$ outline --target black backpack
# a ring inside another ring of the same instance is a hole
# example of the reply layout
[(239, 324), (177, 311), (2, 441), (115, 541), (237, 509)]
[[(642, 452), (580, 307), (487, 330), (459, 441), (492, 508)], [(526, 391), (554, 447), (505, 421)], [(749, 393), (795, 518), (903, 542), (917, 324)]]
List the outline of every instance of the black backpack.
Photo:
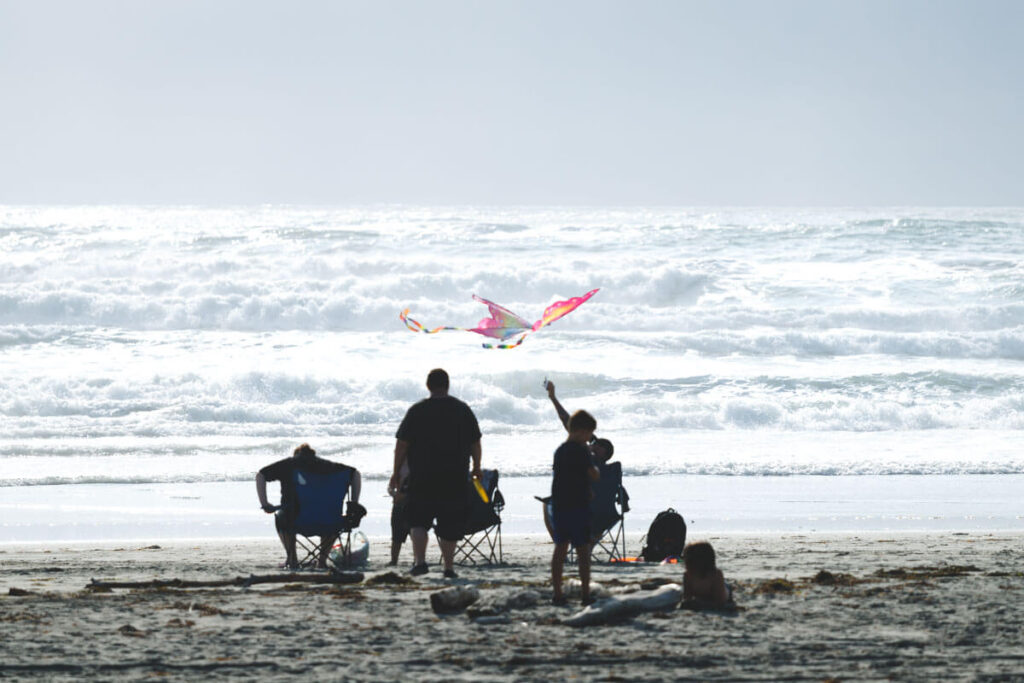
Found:
[(651, 524), (646, 537), (646, 544), (643, 548), (641, 555), (646, 562), (660, 562), (667, 557), (675, 556), (682, 557), (686, 536), (686, 525), (682, 516), (673, 509), (670, 508), (659, 513)]

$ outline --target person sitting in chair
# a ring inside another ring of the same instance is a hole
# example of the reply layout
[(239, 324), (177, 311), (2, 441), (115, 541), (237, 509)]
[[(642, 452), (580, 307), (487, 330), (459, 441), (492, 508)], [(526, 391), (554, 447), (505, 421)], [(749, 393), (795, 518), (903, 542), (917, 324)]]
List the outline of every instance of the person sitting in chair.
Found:
[[(295, 470), (320, 474), (347, 470), (351, 471), (350, 500), (348, 504), (347, 515), (355, 527), (366, 511), (358, 502), (361, 488), (361, 477), (359, 471), (346, 465), (317, 457), (314, 449), (304, 442), (294, 450), (292, 457), (277, 461), (261, 469), (256, 476), (257, 494), (261, 508), (268, 514), (276, 513), (275, 523), (279, 538), (286, 552), (286, 568), (296, 569), (298, 565), (296, 550), (296, 535), (291, 527), (297, 511), (294, 475)], [(276, 507), (269, 503), (265, 487), (268, 481), (279, 481), (281, 485), (281, 505)], [(320, 552), (317, 562), (318, 568), (325, 568), (328, 555), (337, 537), (330, 539), (321, 539)]]

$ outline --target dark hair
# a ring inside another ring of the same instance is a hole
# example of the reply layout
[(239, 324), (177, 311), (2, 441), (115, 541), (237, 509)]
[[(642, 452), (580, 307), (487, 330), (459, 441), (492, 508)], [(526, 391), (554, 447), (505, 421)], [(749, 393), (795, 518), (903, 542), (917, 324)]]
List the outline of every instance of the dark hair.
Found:
[(293, 455), (294, 457), (305, 458), (310, 458), (316, 456), (316, 451), (307, 443), (303, 443), (294, 450)]
[(605, 462), (609, 461), (612, 457), (614, 453), (614, 447), (611, 441), (605, 438), (597, 438), (592, 443), (592, 445), (601, 447), (605, 452), (606, 454), (603, 460)]
[(715, 551), (709, 542), (703, 541), (688, 544), (685, 548), (683, 556), (686, 568), (701, 577), (707, 576), (716, 569)]
[(587, 412), (583, 410), (578, 410), (570, 416), (567, 427), (570, 432), (581, 430), (586, 430), (593, 431), (597, 424), (595, 419)]
[(449, 376), (445, 370), (439, 368), (429, 371), (426, 382), (427, 388), (431, 391), (442, 391), (446, 392), (449, 388)]

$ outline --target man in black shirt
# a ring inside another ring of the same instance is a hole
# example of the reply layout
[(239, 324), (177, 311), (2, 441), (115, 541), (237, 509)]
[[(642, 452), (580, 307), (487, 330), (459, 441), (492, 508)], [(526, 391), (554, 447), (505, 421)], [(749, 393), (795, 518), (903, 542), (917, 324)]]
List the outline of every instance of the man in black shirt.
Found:
[[(351, 517), (355, 510), (366, 511), (358, 504), (361, 488), (361, 477), (359, 471), (346, 465), (317, 457), (315, 451), (305, 442), (295, 449), (292, 457), (278, 461), (261, 469), (256, 476), (257, 495), (262, 509), (269, 514), (276, 513), (275, 523), (279, 537), (286, 551), (286, 566), (290, 569), (297, 569), (296, 540), (292, 525), (296, 512), (296, 497), (294, 475), (296, 470), (318, 474), (324, 474), (336, 471), (351, 470), (350, 490), (351, 494), (348, 513)], [(281, 486), (281, 505), (277, 508), (269, 503), (266, 491), (267, 481), (279, 481)], [(321, 551), (317, 567), (324, 568), (334, 539), (321, 539)]]
[(397, 431), (394, 458), (394, 471), (389, 487), (398, 488), (402, 466), (407, 463), (409, 472), (406, 513), (410, 528), (414, 557), (413, 575), (423, 575), (429, 570), (425, 557), (428, 529), (434, 525), (443, 560), (445, 578), (455, 578), (453, 563), (456, 544), (462, 538), (465, 521), (466, 490), (470, 459), (472, 459), (472, 477), (480, 478), (481, 434), (477, 421), (469, 406), (448, 394), (449, 377), (443, 369), (434, 369), (427, 376), (427, 387), (431, 396), (410, 407)]

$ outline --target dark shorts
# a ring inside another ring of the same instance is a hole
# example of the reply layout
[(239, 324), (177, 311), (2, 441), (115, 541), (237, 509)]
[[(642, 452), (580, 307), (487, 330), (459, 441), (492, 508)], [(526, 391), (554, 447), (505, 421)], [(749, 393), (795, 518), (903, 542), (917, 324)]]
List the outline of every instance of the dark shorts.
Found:
[(275, 526), (278, 532), (288, 534), (292, 533), (291, 529), (293, 528), (294, 515), (292, 511), (282, 508), (275, 511)]
[(466, 500), (464, 495), (454, 498), (440, 499), (436, 497), (418, 496), (411, 491), (406, 500), (405, 512), (409, 528), (423, 528), (428, 529), (433, 527), (437, 536), (444, 540), (457, 541), (463, 539), (466, 516)]
[(407, 494), (397, 494), (393, 502), (390, 521), (391, 523), (391, 538), (393, 543), (401, 544), (405, 541), (409, 533), (410, 526), (408, 521), (407, 506)]
[(551, 512), (552, 534), (555, 543), (570, 543), (574, 548), (591, 543), (590, 524), (590, 512), (588, 508), (580, 508), (558, 509), (552, 508)]

